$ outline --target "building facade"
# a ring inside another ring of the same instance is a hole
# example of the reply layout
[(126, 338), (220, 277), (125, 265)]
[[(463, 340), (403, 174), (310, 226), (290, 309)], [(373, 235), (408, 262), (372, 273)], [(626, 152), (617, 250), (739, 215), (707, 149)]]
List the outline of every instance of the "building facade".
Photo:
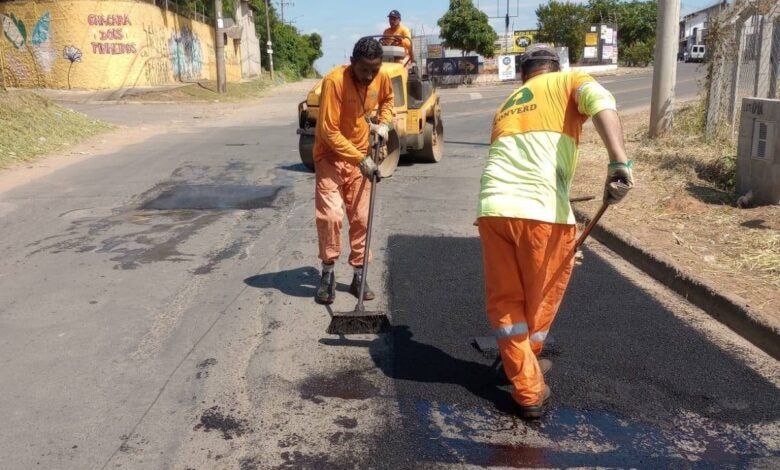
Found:
[(707, 35), (711, 19), (715, 18), (719, 13), (728, 7), (728, 0), (723, 0), (719, 2), (700, 10), (687, 14), (681, 18), (679, 26), (679, 40), (678, 53), (681, 55), (690, 52), (693, 45), (706, 45), (707, 41)]
[[(0, 74), (5, 87), (44, 88), (114, 89), (216, 79), (215, 31), (213, 26), (160, 8), (150, 3), (131, 1), (65, 0), (56, 2), (16, 1), (0, 3), (0, 23), (2, 27), (0, 38)], [(225, 53), (226, 77), (229, 82), (238, 82), (242, 79), (241, 50), (238, 41), (230, 48), (226, 41)]]

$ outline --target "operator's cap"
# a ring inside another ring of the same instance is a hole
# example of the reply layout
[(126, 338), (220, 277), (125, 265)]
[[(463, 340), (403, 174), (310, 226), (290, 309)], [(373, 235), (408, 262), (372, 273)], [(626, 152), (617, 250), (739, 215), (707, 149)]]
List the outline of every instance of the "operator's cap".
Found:
[(558, 54), (554, 48), (548, 44), (540, 43), (533, 44), (527, 48), (525, 52), (520, 56), (521, 63), (536, 60), (548, 60), (556, 62), (560, 61)]
[(397, 10), (391, 10), (388, 15), (388, 17), (402, 18), (401, 17), (401, 15), (399, 11)]

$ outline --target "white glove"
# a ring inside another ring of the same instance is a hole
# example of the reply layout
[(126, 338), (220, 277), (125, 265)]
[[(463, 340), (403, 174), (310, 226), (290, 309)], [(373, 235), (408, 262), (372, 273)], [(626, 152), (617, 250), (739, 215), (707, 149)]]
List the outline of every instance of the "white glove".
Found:
[(375, 174), (377, 182), (381, 180), (381, 175), (380, 171), (378, 167), (375, 163), (371, 156), (365, 156), (359, 163), (359, 168), (361, 172), (366, 178), (371, 179)]
[(605, 204), (615, 204), (621, 201), (634, 186), (633, 174), (632, 173), (633, 160), (629, 160), (627, 163), (617, 162), (610, 163), (608, 166), (608, 173), (605, 185), (603, 200)]
[(369, 129), (371, 133), (373, 133), (383, 141), (386, 142), (388, 139), (389, 134), (389, 130), (390, 130), (388, 125), (383, 123), (377, 124), (369, 123)]

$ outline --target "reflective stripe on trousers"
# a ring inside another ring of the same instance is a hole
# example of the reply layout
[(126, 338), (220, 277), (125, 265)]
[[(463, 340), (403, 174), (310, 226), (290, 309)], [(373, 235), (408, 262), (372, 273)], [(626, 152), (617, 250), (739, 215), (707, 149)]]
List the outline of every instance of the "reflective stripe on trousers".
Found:
[(496, 335), (506, 374), (514, 386), (513, 398), (522, 405), (537, 404), (543, 395), (544, 381), (536, 357), (542, 350), (547, 334), (556, 314), (571, 275), (573, 259), (571, 255), (577, 228), (573, 225), (546, 223), (532, 220), (497, 217), (481, 217), (479, 221), (485, 279), (487, 317)]

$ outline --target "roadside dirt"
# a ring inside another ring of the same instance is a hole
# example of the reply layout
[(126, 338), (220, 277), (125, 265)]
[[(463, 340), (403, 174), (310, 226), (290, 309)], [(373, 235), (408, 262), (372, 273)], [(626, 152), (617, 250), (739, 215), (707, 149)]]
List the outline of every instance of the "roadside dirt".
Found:
[[(648, 151), (650, 145), (645, 137), (650, 113), (643, 112), (622, 116), (628, 156), (634, 159), (635, 188), (624, 202), (609, 209), (602, 219), (602, 223), (636, 241), (638, 245), (671, 261), (685, 274), (713, 287), (716, 291), (733, 295), (745, 300), (750, 309), (772, 325), (780, 328), (780, 206), (767, 206), (742, 209), (736, 207), (736, 196), (715, 184), (704, 169), (712, 168), (717, 162), (712, 150), (692, 136), (680, 131), (671, 140)], [(608, 157), (593, 127), (589, 125), (583, 136), (573, 195), (594, 195), (596, 200), (577, 204), (577, 208), (594, 215), (600, 203)]]

